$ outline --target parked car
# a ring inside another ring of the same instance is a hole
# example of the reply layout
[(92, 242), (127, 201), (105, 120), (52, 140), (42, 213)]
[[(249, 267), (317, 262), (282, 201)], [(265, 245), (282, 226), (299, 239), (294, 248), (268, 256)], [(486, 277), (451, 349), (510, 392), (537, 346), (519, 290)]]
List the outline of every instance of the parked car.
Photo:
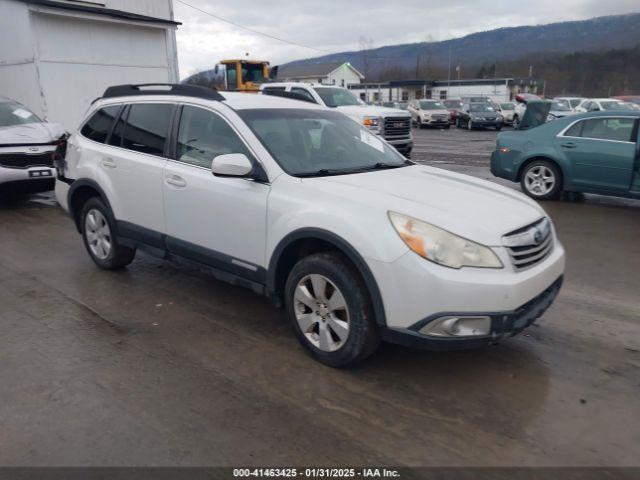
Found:
[(551, 100), (564, 103), (573, 111), (576, 111), (576, 108), (585, 100), (587, 100), (583, 97), (568, 97), (564, 96), (566, 97), (555, 97)]
[(408, 104), (408, 110), (411, 115), (412, 123), (419, 128), (428, 127), (434, 127), (446, 129), (450, 129), (450, 117), (449, 112), (445, 106), (441, 102), (434, 100), (411, 100)]
[(553, 120), (571, 115), (575, 113), (569, 106), (566, 102), (554, 100), (551, 103), (551, 107), (548, 115), (548, 121)]
[(595, 99), (586, 99), (576, 108), (576, 112), (584, 113), (585, 112), (606, 111), (627, 110), (623, 103), (619, 100), (608, 98), (597, 98)]
[(640, 111), (640, 104), (628, 101), (623, 101), (622, 103), (624, 107), (628, 110), (635, 111)]
[(638, 105), (640, 105), (640, 95), (623, 95), (619, 96), (611, 97), (615, 99), (624, 102), (629, 102)]
[(289, 97), (336, 109), (368, 128), (372, 132), (380, 136), (406, 156), (410, 155), (413, 145), (413, 136), (411, 130), (411, 116), (406, 110), (389, 108), (365, 104), (354, 95), (348, 89), (344, 88), (315, 84), (295, 82), (277, 82), (262, 85), (260, 90), (262, 94)]
[(490, 103), (471, 103), (465, 105), (458, 115), (456, 126), (459, 128), (467, 128), (468, 130), (489, 128), (493, 128), (497, 131), (501, 130), (503, 126), (503, 118)]
[(44, 121), (22, 104), (4, 97), (0, 97), (0, 191), (5, 191), (11, 189), (21, 192), (34, 193), (53, 189), (55, 178), (54, 157), (64, 149), (64, 128), (60, 125)]
[(503, 122), (506, 124), (514, 124), (514, 116), (516, 113), (516, 104), (513, 102), (504, 102), (499, 104), (499, 109), (497, 110), (503, 118)]
[(338, 111), (308, 103), (273, 96), (223, 92), (187, 85), (158, 88), (128, 85), (108, 88), (70, 138), (66, 161), (56, 183), (56, 198), (74, 221), (91, 259), (102, 269), (111, 270), (129, 266), (139, 248), (159, 257), (198, 265), (223, 280), (251, 288), (284, 308), (299, 340), (315, 359), (332, 366), (344, 366), (365, 358), (375, 350), (380, 339), (427, 348), (444, 349), (467, 348), (488, 344), (521, 331), (542, 315), (559, 291), (564, 269), (564, 251), (546, 214), (537, 203), (504, 186), (408, 161), (381, 138)]
[(455, 125), (457, 119), (459, 109), (460, 111), (463, 107), (463, 103), (462, 100), (456, 99), (450, 99), (442, 101), (442, 102), (448, 110), (450, 119), (450, 125)]
[[(585, 192), (633, 198), (640, 198), (640, 172), (637, 160), (638, 138), (637, 127), (640, 117), (639, 112), (623, 111), (592, 112), (570, 116), (543, 124), (546, 109), (537, 114), (538, 121), (532, 123), (530, 129), (503, 133), (498, 136), (496, 148), (491, 157), (491, 171), (496, 176), (520, 183), (523, 191), (532, 198), (539, 200), (558, 199), (563, 191)], [(542, 108), (550, 108), (540, 102)]]

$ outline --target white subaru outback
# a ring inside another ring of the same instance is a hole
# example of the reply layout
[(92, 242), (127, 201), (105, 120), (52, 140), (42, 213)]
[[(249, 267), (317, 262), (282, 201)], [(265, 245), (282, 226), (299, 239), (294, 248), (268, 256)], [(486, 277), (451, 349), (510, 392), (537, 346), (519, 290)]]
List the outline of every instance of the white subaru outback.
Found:
[(381, 339), (434, 349), (466, 348), (487, 344), (517, 333), (535, 321), (550, 305), (561, 287), (565, 259), (563, 249), (545, 212), (533, 201), (515, 191), (474, 178), (409, 162), (377, 135), (336, 110), (280, 97), (224, 92), (184, 85), (152, 86), (112, 86), (93, 105), (77, 132), (69, 140), (66, 160), (59, 165), (56, 192), (60, 204), (70, 213), (93, 261), (103, 269), (119, 269), (131, 263), (138, 248), (162, 258), (195, 263), (222, 279), (269, 296), (277, 306), (284, 306), (299, 340), (317, 360), (332, 366), (345, 366), (372, 354)]

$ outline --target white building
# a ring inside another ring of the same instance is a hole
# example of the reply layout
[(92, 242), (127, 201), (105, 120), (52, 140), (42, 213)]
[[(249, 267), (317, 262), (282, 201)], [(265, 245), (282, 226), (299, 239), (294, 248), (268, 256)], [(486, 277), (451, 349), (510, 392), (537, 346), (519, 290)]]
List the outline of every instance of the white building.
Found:
[(354, 84), (349, 86), (353, 93), (366, 102), (406, 101), (415, 99), (430, 98), (442, 100), (451, 99), (460, 99), (466, 97), (486, 97), (497, 102), (504, 102), (513, 100), (518, 93), (529, 93), (538, 94), (543, 81), (530, 78), (499, 78), (493, 79), (439, 80), (434, 81), (424, 80), (393, 81), (382, 83)]
[(344, 87), (354, 84), (359, 84), (365, 77), (348, 62), (334, 62), (332, 63), (313, 64), (303, 65), (283, 66), (278, 69), (277, 78), (278, 81), (291, 81), (317, 83)]
[(62, 123), (68, 130), (76, 127), (92, 100), (101, 95), (106, 87), (113, 84), (178, 82), (178, 70), (175, 31), (179, 24), (173, 20), (172, 0), (104, 0), (96, 1), (62, 0), (0, 0), (0, 95), (16, 99), (49, 121)]

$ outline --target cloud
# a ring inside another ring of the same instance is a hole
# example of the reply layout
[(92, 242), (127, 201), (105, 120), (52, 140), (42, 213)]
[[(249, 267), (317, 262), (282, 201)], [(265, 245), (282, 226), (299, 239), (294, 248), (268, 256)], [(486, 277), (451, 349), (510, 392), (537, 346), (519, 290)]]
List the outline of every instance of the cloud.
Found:
[[(513, 26), (543, 24), (561, 21), (578, 20), (605, 15), (631, 13), (640, 10), (637, 0), (538, 0), (534, 2), (514, 2), (510, 0), (495, 0), (491, 2), (464, 0), (445, 2), (438, 0), (359, 0), (355, 1), (333, 0), (314, 1), (306, 0), (244, 0), (240, 2), (229, 0), (184, 0), (192, 5), (250, 28), (294, 42), (330, 52), (358, 50), (359, 37), (372, 38), (374, 47), (395, 44), (454, 38), (475, 32)], [(178, 28), (177, 37), (181, 77), (210, 68), (224, 58), (243, 58), (248, 52), (251, 58), (268, 60), (274, 65), (293, 60), (318, 56), (324, 52), (287, 44), (240, 29), (199, 12), (175, 0), (175, 18), (184, 24)]]

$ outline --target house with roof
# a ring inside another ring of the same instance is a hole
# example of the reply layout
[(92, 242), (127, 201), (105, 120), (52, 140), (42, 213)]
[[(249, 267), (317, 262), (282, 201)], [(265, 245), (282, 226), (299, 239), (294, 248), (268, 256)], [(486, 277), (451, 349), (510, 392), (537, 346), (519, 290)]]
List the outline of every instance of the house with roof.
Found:
[(93, 99), (101, 95), (107, 86), (128, 83), (165, 83), (178, 81), (178, 67), (175, 31), (179, 24), (174, 19), (172, 0), (1, 0), (0, 5), (0, 95), (12, 98), (22, 103), (40, 116), (62, 124), (69, 130), (75, 129)]
[(324, 63), (297, 65), (284, 65), (279, 67), (277, 77), (277, 81), (294, 81), (316, 83), (346, 87), (352, 84), (359, 84), (366, 77), (348, 62), (332, 62), (330, 63)]

